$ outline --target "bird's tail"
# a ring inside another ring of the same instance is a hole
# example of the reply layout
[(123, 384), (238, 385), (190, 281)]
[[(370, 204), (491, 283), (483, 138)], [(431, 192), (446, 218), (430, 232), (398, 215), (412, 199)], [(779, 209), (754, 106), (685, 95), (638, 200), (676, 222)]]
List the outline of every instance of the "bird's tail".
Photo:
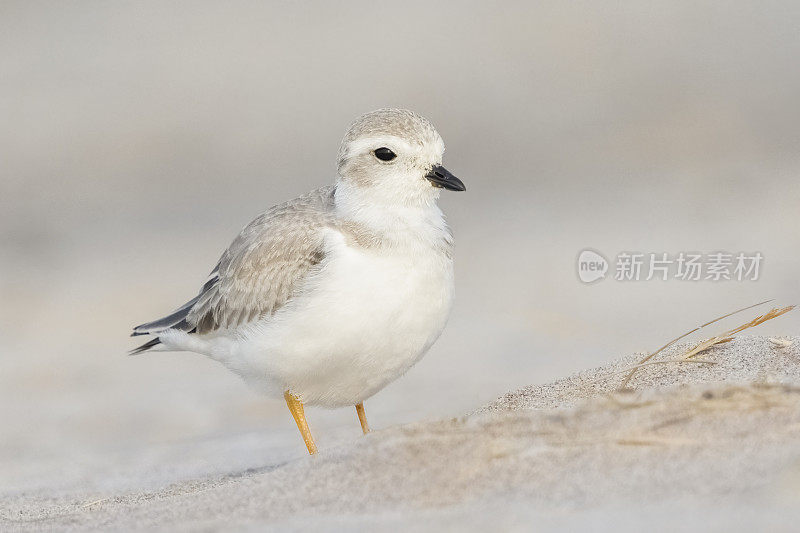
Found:
[(190, 311), (199, 299), (200, 294), (169, 315), (159, 319), (134, 327), (131, 336), (148, 335), (156, 334), (161, 331), (172, 328), (175, 329), (180, 329), (185, 331), (191, 328), (186, 320)]
[(158, 345), (161, 344), (161, 340), (157, 337), (156, 337), (132, 350), (128, 351), (128, 355), (136, 355), (145, 352)]
[[(200, 294), (169, 315), (165, 317), (134, 327), (131, 336), (150, 335), (156, 335), (169, 329), (175, 329), (191, 333), (195, 331), (194, 327), (188, 323), (187, 318), (190, 311), (200, 297)], [(156, 337), (130, 351), (128, 355), (136, 355), (148, 351), (163, 342), (156, 336)]]

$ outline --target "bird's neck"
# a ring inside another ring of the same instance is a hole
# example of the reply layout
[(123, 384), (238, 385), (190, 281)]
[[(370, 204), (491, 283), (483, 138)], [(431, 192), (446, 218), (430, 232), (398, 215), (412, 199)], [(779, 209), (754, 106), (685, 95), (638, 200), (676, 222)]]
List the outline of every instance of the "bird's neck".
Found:
[(421, 244), (426, 245), (440, 246), (445, 242), (448, 246), (451, 241), (450, 233), (442, 212), (436, 204), (436, 197), (432, 195), (427, 201), (399, 201), (384, 197), (380, 193), (370, 189), (356, 186), (344, 180), (340, 180), (337, 185), (334, 197), (335, 210), (337, 219), (344, 224), (364, 232), (382, 244), (393, 246), (409, 245), (416, 246)]

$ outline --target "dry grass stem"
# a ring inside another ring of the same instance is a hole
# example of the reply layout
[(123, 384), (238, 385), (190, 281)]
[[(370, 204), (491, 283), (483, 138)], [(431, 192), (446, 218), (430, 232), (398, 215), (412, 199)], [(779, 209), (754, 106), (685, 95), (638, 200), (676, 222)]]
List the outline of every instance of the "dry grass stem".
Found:
[(99, 499), (85, 504), (80, 507), (85, 508), (86, 508), (102, 503), (111, 499), (110, 497), (106, 497), (106, 498)]
[[(746, 329), (757, 326), (767, 321), (782, 315), (794, 308), (794, 305), (782, 308), (775, 308), (743, 325), (701, 342), (682, 356), (678, 361), (665, 361), (659, 363), (675, 362), (679, 361), (684, 362), (691, 361), (694, 356), (715, 345), (731, 341), (736, 334)], [(742, 308), (709, 321), (677, 337), (644, 358), (636, 365), (623, 371), (612, 374), (603, 379), (624, 372), (629, 372), (619, 388), (626, 388), (638, 369), (649, 365), (648, 361), (675, 343), (691, 334), (728, 317), (769, 302), (773, 300), (767, 300)]]
[[(637, 370), (641, 368), (656, 365), (675, 363), (688, 363), (709, 364), (713, 365), (718, 363), (711, 361), (705, 360), (687, 359), (673, 359), (656, 361), (642, 362), (634, 366), (605, 375), (593, 381), (592, 383), (596, 383), (607, 380), (609, 378), (620, 374)], [(624, 388), (628, 381), (627, 378), (625, 382), (621, 388)]]
[(788, 306), (783, 308), (774, 308), (765, 314), (755, 318), (751, 321), (731, 330), (725, 332), (717, 336), (702, 341), (697, 345), (682, 356), (683, 359), (688, 359), (710, 348), (715, 345), (731, 341), (735, 335), (746, 329), (755, 327), (767, 321), (778, 317), (794, 309), (794, 306)]

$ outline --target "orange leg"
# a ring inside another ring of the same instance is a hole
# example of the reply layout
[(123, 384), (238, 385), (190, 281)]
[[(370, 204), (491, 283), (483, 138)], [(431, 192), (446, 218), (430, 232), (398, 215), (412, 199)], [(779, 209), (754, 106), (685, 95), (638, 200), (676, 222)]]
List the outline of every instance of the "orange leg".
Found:
[(368, 424), (365, 413), (363, 402), (356, 405), (356, 409), (357, 413), (362, 429), (363, 433), (366, 434), (371, 431)]
[(295, 421), (310, 454), (312, 455), (317, 453), (317, 449), (307, 423), (304, 413), (304, 409), (303, 405), (297, 397), (286, 391), (284, 395), (287, 405)]

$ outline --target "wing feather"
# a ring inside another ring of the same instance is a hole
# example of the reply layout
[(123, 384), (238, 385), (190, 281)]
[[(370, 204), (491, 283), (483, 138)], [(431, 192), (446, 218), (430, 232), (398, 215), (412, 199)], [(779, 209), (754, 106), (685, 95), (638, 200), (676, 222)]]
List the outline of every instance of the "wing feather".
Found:
[(333, 224), (333, 187), (325, 187), (269, 210), (245, 227), (222, 256), (215, 270), (187, 314), (186, 321), (200, 334), (238, 326), (275, 313), (292, 297), (308, 273), (323, 260), (323, 229)]

